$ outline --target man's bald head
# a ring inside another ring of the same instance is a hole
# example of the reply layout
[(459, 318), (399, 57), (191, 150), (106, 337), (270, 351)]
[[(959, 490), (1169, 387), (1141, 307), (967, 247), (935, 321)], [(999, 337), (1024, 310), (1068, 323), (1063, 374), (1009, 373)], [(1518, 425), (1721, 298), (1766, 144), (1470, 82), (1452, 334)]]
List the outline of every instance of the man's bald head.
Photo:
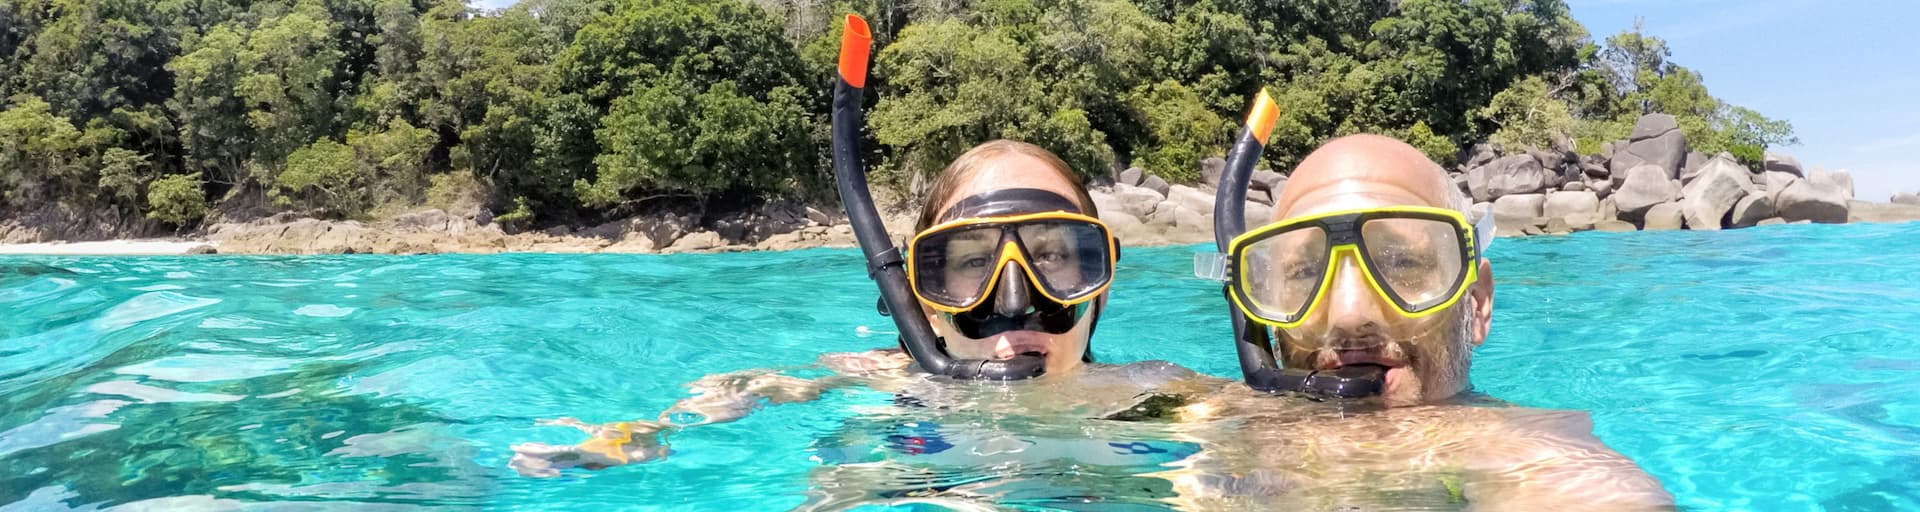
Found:
[(1352, 135), (1330, 141), (1311, 153), (1294, 170), (1283, 193), (1275, 202), (1275, 220), (1340, 209), (1388, 204), (1429, 206), (1465, 210), (1464, 200), (1443, 169), (1414, 147), (1395, 139), (1374, 135)]
[[(1383, 393), (1389, 405), (1409, 405), (1447, 398), (1468, 389), (1471, 349), (1486, 338), (1490, 324), (1493, 286), (1491, 268), (1484, 258), (1477, 263), (1478, 279), (1467, 288), (1466, 298), (1446, 307), (1456, 313), (1412, 317), (1397, 313), (1387, 299), (1377, 292), (1356, 258), (1345, 258), (1336, 250), (1328, 254), (1326, 285), (1315, 291), (1321, 301), (1298, 327), (1275, 329), (1282, 361), (1289, 367), (1328, 369), (1330, 364), (1369, 360), (1388, 367)], [(1392, 138), (1359, 134), (1332, 140), (1311, 153), (1295, 170), (1275, 205), (1276, 221), (1337, 211), (1390, 207), (1419, 206), (1465, 210), (1470, 204), (1441, 168), (1414, 147)], [(1328, 251), (1326, 238), (1319, 238), (1317, 249), (1311, 237), (1294, 237), (1293, 251)], [(1418, 260), (1418, 244), (1399, 247), (1412, 262)], [(1437, 243), (1426, 250), (1454, 251)], [(1286, 254), (1287, 248), (1275, 248), (1271, 254)]]

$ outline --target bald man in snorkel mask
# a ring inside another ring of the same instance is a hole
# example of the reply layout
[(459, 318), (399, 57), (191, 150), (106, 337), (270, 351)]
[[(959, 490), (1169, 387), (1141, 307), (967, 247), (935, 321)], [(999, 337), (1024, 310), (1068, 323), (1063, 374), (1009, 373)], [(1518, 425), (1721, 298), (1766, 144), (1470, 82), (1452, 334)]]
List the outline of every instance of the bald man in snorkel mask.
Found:
[[(1234, 316), (1246, 319), (1241, 348), (1266, 344), (1247, 341), (1272, 339), (1267, 368), (1247, 368), (1260, 358), (1242, 357), (1248, 383), (1181, 410), (1186, 420), (1230, 419), (1235, 429), (1185, 468), (1168, 473), (1185, 501), (1197, 508), (1227, 508), (1284, 503), (1319, 509), (1338, 507), (1404, 507), (1433, 500), (1478, 510), (1664, 510), (1673, 503), (1659, 482), (1594, 437), (1586, 413), (1520, 408), (1469, 392), (1470, 353), (1488, 337), (1493, 303), (1493, 271), (1484, 254), (1492, 230), (1489, 222), (1473, 223), (1465, 212), (1468, 203), (1441, 169), (1412, 146), (1383, 136), (1356, 135), (1330, 141), (1303, 160), (1276, 201), (1273, 219), (1249, 219), (1255, 225), (1224, 244), (1223, 275)], [(1316, 379), (1337, 376), (1338, 386)], [(1285, 372), (1306, 378), (1271, 377)]]
[(1466, 200), (1441, 169), (1412, 146), (1387, 137), (1353, 136), (1331, 141), (1300, 163), (1282, 194), (1276, 199), (1274, 220), (1235, 239), (1229, 257), (1241, 256), (1243, 278), (1231, 286), (1236, 306), (1252, 320), (1273, 330), (1277, 356), (1285, 367), (1330, 371), (1362, 364), (1384, 370), (1381, 394), (1387, 406), (1406, 406), (1442, 401), (1468, 390), (1471, 353), (1489, 335), (1494, 285), (1491, 264), (1480, 254), (1493, 234), (1485, 218), (1478, 228), (1466, 219)]

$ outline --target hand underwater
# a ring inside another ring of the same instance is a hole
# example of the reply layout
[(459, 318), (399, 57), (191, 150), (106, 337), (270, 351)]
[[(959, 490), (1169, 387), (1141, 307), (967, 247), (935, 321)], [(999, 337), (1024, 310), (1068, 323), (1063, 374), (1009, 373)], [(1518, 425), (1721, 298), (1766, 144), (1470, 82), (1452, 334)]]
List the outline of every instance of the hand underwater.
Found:
[(515, 454), (508, 466), (524, 476), (545, 478), (559, 476), (561, 470), (575, 467), (597, 469), (664, 458), (670, 450), (660, 439), (658, 433), (671, 427), (662, 423), (643, 421), (620, 422), (603, 425), (590, 425), (572, 417), (554, 420), (540, 420), (536, 424), (547, 425), (572, 426), (588, 434), (590, 439), (577, 445), (561, 446), (538, 443), (522, 443), (511, 447)]

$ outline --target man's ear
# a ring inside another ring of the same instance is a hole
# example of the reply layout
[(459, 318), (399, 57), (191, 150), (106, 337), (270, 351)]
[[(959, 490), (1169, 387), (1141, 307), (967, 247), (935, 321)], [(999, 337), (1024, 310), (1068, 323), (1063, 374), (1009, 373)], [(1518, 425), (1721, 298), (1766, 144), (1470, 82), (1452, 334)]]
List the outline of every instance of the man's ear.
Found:
[(1482, 258), (1477, 269), (1477, 280), (1468, 288), (1469, 306), (1468, 318), (1471, 342), (1476, 347), (1483, 343), (1490, 333), (1490, 326), (1493, 304), (1494, 280), (1490, 262)]

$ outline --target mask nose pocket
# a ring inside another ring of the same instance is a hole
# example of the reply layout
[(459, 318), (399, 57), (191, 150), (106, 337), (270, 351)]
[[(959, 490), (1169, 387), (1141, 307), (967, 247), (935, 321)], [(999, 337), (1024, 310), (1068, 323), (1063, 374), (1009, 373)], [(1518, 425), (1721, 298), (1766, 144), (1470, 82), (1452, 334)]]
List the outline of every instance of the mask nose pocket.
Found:
[(1032, 301), (1027, 278), (1022, 271), (1020, 267), (1012, 263), (1004, 265), (995, 295), (994, 306), (997, 313), (1004, 316), (1017, 316), (1025, 314), (1031, 309)]

